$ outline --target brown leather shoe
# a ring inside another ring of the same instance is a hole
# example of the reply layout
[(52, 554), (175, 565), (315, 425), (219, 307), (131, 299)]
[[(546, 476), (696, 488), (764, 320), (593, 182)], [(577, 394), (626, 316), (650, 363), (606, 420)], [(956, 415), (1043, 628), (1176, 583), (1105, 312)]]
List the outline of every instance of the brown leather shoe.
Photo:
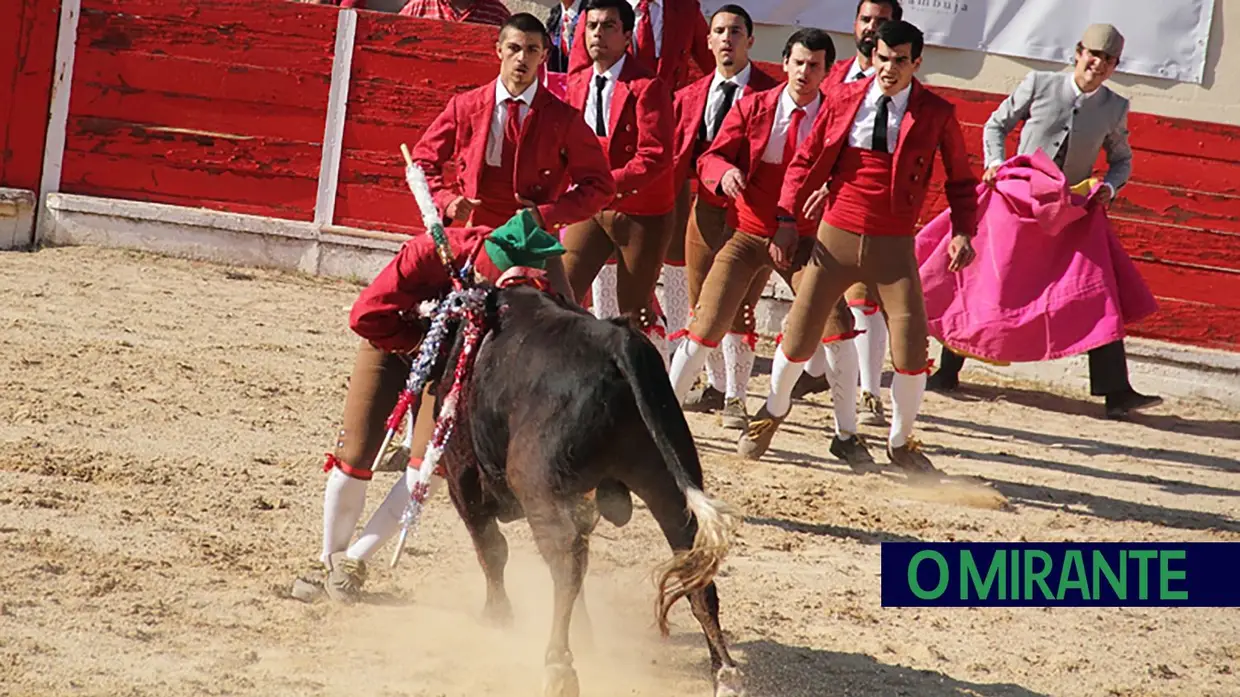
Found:
[(338, 552), (330, 556), (330, 566), (324, 584), (324, 588), (329, 598), (335, 601), (349, 604), (354, 603), (361, 597), (361, 592), (368, 575), (366, 562), (362, 560), (356, 560), (348, 558), (345, 552)]
[(869, 392), (862, 392), (861, 397), (862, 408), (861, 409), (861, 421), (868, 425), (883, 426), (887, 425), (884, 406), (880, 397)]
[(735, 398), (725, 399), (724, 407), (719, 414), (719, 420), (720, 424), (723, 428), (735, 430), (744, 430), (749, 421), (749, 416), (743, 399)]
[(737, 453), (746, 459), (757, 460), (766, 452), (777, 430), (787, 416), (776, 417), (771, 415), (764, 404), (759, 411), (747, 424), (738, 442)]
[(887, 453), (892, 465), (897, 468), (913, 475), (939, 475), (943, 473), (933, 466), (929, 459), (921, 450), (920, 442), (910, 437), (904, 445), (898, 448), (892, 448), (888, 442)]

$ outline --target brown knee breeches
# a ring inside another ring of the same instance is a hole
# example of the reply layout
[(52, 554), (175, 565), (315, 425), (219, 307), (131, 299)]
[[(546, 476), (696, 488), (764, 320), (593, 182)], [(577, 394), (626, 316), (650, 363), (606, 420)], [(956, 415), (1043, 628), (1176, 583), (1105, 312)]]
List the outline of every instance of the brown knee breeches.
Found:
[[(689, 334), (697, 342), (710, 347), (716, 346), (726, 333), (752, 334), (755, 330), (754, 311), (771, 273), (776, 270), (769, 252), (770, 239), (742, 232), (734, 232), (715, 255), (698, 298), (693, 307), (693, 318), (689, 327)], [(852, 317), (841, 299), (829, 317), (828, 336), (852, 333)], [(799, 284), (802, 273), (799, 269), (805, 262), (811, 247), (804, 243), (788, 271), (777, 271), (794, 290)]]
[(688, 217), (685, 245), (686, 274), (690, 305), (691, 309), (696, 306), (706, 277), (716, 255), (736, 232), (727, 223), (727, 209), (703, 201), (699, 198), (695, 200)]
[(784, 340), (785, 355), (794, 360), (808, 360), (815, 349), (828, 314), (851, 284), (862, 282), (874, 288), (887, 317), (893, 365), (898, 372), (914, 374), (928, 371), (928, 331), (924, 301), (915, 251), (915, 238), (908, 236), (870, 236), (854, 234), (823, 223), (819, 228), (816, 245), (801, 282), (798, 294), (789, 313)]
[(650, 307), (669, 241), (674, 212), (656, 216), (632, 216), (607, 209), (587, 220), (569, 226), (563, 232), (562, 243), (566, 250), (563, 262), (568, 281), (577, 297), (583, 297), (608, 258), (615, 252), (617, 256), (617, 299), (620, 313), (637, 313)]
[(686, 238), (688, 222), (694, 199), (691, 189), (690, 183), (687, 179), (677, 196), (668, 247), (664, 258), (665, 264), (675, 266), (683, 266), (686, 262)]
[[(334, 454), (348, 469), (370, 471), (386, 433), (385, 423), (391, 413), (408, 378), (411, 364), (408, 356), (383, 352), (363, 339), (357, 352), (346, 395), (342, 426)], [(428, 384), (415, 420), (411, 457), (420, 458), (433, 432), (435, 400), (431, 393), (434, 385)]]

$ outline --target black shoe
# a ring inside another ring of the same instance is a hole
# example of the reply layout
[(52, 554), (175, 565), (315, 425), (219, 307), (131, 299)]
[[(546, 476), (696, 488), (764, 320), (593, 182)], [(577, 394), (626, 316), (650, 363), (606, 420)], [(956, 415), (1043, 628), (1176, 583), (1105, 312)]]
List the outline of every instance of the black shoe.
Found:
[(713, 413), (723, 410), (725, 405), (725, 394), (707, 383), (703, 382), (690, 391), (682, 406), (682, 410), (686, 412)]
[(869, 451), (862, 436), (855, 433), (851, 438), (846, 440), (837, 435), (833, 438), (829, 449), (831, 453), (849, 465), (855, 472), (862, 473), (878, 472), (881, 468), (877, 466), (873, 457)]
[(633, 510), (633, 504), (631, 494), (627, 487), (618, 480), (608, 478), (601, 481), (596, 491), (596, 504), (602, 517), (617, 527), (621, 527), (631, 520)]
[(928, 378), (926, 384), (926, 389), (938, 392), (944, 392), (955, 391), (959, 386), (959, 379), (958, 374), (940, 369)]
[(1108, 419), (1121, 419), (1126, 417), (1130, 411), (1136, 411), (1161, 404), (1164, 400), (1160, 397), (1152, 395), (1143, 395), (1131, 389), (1117, 395), (1106, 395), (1106, 415)]

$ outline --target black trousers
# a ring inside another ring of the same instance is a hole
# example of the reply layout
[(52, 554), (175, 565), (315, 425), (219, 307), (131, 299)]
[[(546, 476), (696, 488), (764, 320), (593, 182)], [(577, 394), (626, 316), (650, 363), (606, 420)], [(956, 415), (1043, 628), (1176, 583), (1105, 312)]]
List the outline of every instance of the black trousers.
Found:
[[(1122, 339), (1088, 351), (1091, 396), (1119, 395), (1131, 390), (1126, 360), (1126, 353)], [(954, 353), (943, 347), (940, 359), (940, 372), (944, 372), (944, 376), (956, 377), (964, 364), (965, 358)]]

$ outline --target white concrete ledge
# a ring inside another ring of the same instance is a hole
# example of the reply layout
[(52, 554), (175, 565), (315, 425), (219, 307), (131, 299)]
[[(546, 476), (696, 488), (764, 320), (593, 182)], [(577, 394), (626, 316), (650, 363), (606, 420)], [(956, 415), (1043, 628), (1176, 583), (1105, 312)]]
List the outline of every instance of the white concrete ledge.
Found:
[(16, 249), (28, 247), (33, 238), (37, 197), (34, 192), (20, 189), (0, 188), (0, 250)]
[[(65, 194), (48, 195), (49, 230), (45, 244), (131, 248), (222, 263), (294, 270), (312, 274), (368, 282), (387, 264), (406, 237), (390, 233), (180, 207)], [(1212, 400), (1240, 409), (1240, 352), (1215, 351), (1135, 338), (1126, 342), (1133, 385), (1140, 391), (1174, 397)], [(1054, 361), (997, 367), (969, 360), (962, 377), (984, 374), (1002, 380), (1026, 380), (1049, 385), (1070, 393), (1088, 395), (1087, 358), (1083, 355)], [(779, 333), (792, 296), (782, 280), (774, 276), (764, 292), (756, 313), (759, 333), (771, 339)], [(932, 354), (937, 360), (939, 345), (932, 341)], [(0, 189), (0, 205), (6, 200)]]

